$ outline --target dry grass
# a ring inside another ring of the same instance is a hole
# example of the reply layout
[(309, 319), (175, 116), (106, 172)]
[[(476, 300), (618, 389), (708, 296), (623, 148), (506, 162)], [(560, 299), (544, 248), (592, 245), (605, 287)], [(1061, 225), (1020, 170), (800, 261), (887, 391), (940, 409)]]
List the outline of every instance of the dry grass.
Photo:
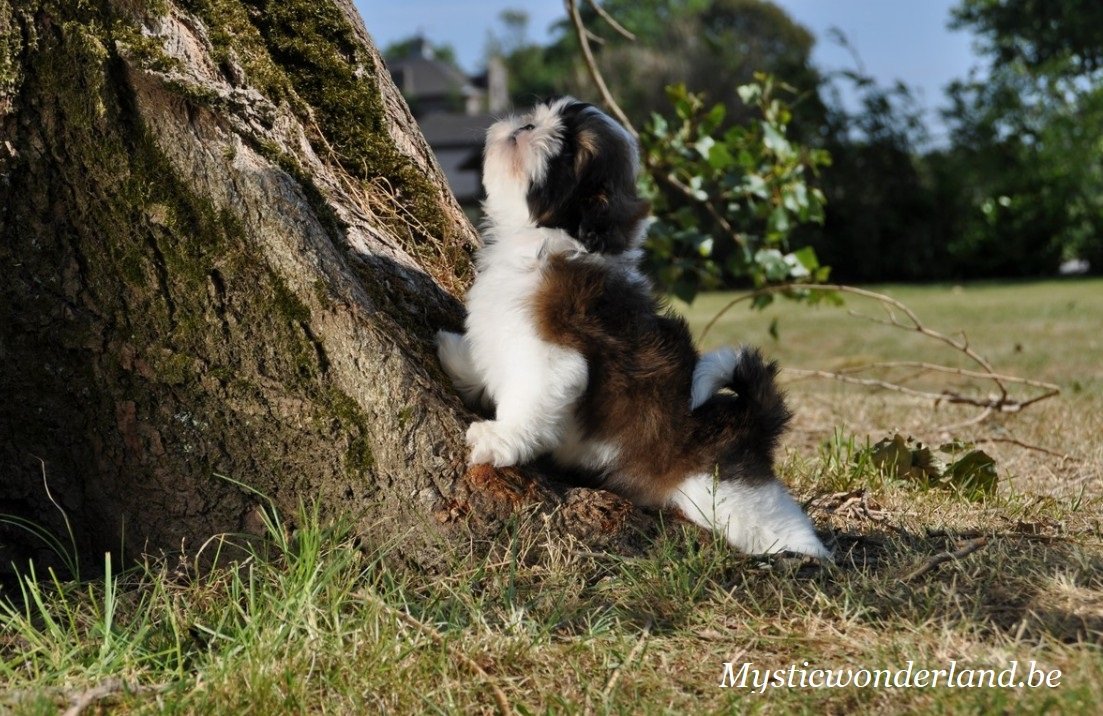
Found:
[[(1004, 443), (988, 444), (1003, 478), (997, 493), (977, 503), (947, 491), (924, 491), (881, 475), (860, 454), (860, 446), (896, 428), (927, 439), (941, 439), (936, 427), (959, 418), (959, 413), (828, 383), (801, 382), (789, 386), (800, 415), (782, 470), (836, 546), (838, 566), (740, 556), (685, 525), (668, 524), (647, 553), (637, 557), (597, 554), (548, 538), (539, 518), (519, 518), (499, 548), (448, 544), (453, 569), (436, 576), (407, 573), (381, 553), (364, 553), (342, 532), (305, 513), (293, 538), (271, 530), (275, 558), (206, 574), (159, 563), (87, 584), (53, 584), (45, 577), (26, 581), (25, 607), (0, 613), (0, 711), (51, 714), (98, 685), (116, 685), (98, 704), (119, 712), (228, 713), (494, 712), (496, 686), (518, 712), (614, 713), (849, 712), (1093, 712), (1103, 697), (1103, 546), (1099, 492), (1101, 386), (1099, 316), (1103, 316), (1103, 282), (1066, 282), (953, 288), (890, 288), (938, 328), (964, 327), (997, 367), (1055, 380), (1066, 394), (996, 424), (977, 426), (953, 437), (1010, 436), (1076, 457), (1071, 461)], [(1012, 659), (1063, 672), (1057, 689), (770, 689), (766, 694), (719, 686), (725, 661), (776, 669), (797, 666), (943, 668), (953, 659), (961, 666), (1001, 668)], [(843, 360), (936, 357), (898, 335), (883, 336), (837, 311), (784, 306), (779, 344), (766, 337), (770, 315), (743, 311), (725, 320), (713, 338), (761, 343), (788, 364), (832, 366)], [(697, 326), (720, 299), (706, 296), (693, 308)], [(971, 545), (974, 552), (940, 563), (936, 556)]]
[[(1101, 493), (1103, 481), (1103, 280), (1073, 280), (960, 286), (889, 287), (882, 290), (912, 306), (928, 324), (946, 333), (965, 332), (971, 345), (990, 360), (998, 371), (1059, 384), (1061, 396), (1032, 406), (1020, 414), (999, 416), (981, 425), (947, 431), (940, 428), (965, 421), (977, 414), (976, 408), (925, 403), (896, 394), (871, 391), (829, 381), (804, 379), (788, 382), (798, 417), (792, 438), (794, 450), (808, 451), (837, 429), (848, 435), (881, 437), (896, 430), (934, 444), (952, 437), (982, 441), (1014, 486), (1047, 494)], [(970, 368), (961, 355), (921, 336), (869, 323), (848, 315), (849, 309), (872, 317), (880, 314), (879, 306), (849, 297), (844, 308), (825, 305), (811, 308), (780, 300), (764, 311), (733, 310), (717, 323), (703, 348), (742, 341), (761, 345), (784, 366), (836, 370), (866, 363), (897, 360), (928, 361)], [(703, 296), (686, 314), (697, 331), (729, 300), (726, 293)], [(924, 387), (969, 386), (969, 382), (942, 376), (920, 376), (910, 384)], [(1070, 457), (1064, 460), (1016, 445), (1013, 441), (1037, 446)], [(769, 325), (777, 319), (780, 341), (769, 336)]]

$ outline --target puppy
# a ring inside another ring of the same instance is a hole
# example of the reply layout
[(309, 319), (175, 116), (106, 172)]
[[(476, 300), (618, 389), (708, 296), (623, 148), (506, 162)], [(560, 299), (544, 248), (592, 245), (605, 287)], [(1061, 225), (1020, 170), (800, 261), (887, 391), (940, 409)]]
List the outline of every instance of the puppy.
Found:
[(603, 485), (642, 506), (675, 507), (689, 520), (723, 534), (731, 544), (749, 553), (789, 551), (830, 559), (803, 512), (773, 474), (773, 451), (791, 415), (774, 381), (777, 366), (765, 363), (757, 350), (724, 348), (699, 358), (685, 322), (662, 311), (638, 265), (648, 206), (637, 194), (638, 149), (633, 138), (617, 123), (591, 105), (567, 98), (536, 106), (529, 114), (497, 122), (488, 131), (484, 156), (485, 245), (477, 254), (477, 277), (467, 296), (466, 334), (438, 333), (439, 358), (466, 403), (496, 409), (495, 419), (472, 423), (467, 434), (471, 464), (516, 465), (548, 452), (560, 465), (599, 473)]

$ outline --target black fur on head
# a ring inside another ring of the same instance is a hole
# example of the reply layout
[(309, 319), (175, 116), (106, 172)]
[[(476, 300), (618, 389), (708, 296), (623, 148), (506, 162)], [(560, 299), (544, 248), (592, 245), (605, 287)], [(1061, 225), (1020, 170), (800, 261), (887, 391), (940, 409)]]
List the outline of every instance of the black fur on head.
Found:
[(563, 229), (593, 253), (618, 254), (630, 249), (639, 236), (641, 223), (649, 212), (649, 204), (638, 196), (636, 186), (637, 146), (626, 131), (591, 104), (574, 101), (563, 106), (559, 113), (562, 129), (560, 151), (548, 159), (547, 169), (542, 178), (528, 189), (527, 202), (532, 219), (538, 226)]

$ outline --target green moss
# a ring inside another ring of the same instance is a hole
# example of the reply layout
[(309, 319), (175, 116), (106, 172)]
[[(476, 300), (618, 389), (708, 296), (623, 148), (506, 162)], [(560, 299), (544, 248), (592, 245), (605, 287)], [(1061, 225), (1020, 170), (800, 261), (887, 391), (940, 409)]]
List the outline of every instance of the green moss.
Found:
[(330, 414), (334, 416), (340, 424), (339, 427), (344, 431), (354, 435), (345, 453), (346, 468), (352, 471), (363, 473), (370, 471), (375, 462), (369, 438), (370, 434), (368, 427), (371, 423), (367, 415), (351, 397), (336, 388), (331, 388), (326, 393), (326, 402)]
[[(125, 83), (109, 82), (121, 66), (114, 50), (118, 39), (132, 52), (136, 46), (144, 62), (159, 63), (158, 46), (138, 40), (136, 30), (111, 17), (84, 18), (88, 11), (62, 2), (51, 32), (44, 32), (24, 85), (35, 113), (21, 132), (48, 146), (66, 147), (49, 172), (26, 178), (21, 190), (39, 200), (22, 203), (6, 230), (19, 226), (71, 248), (81, 271), (86, 298), (104, 316), (103, 335), (133, 348), (136, 359), (147, 363), (152, 373), (135, 368), (137, 361), (104, 358), (114, 375), (101, 379), (136, 396), (165, 396), (147, 382), (171, 386), (172, 398), (199, 416), (214, 443), (250, 451), (257, 464), (278, 464), (284, 444), (258, 442), (256, 411), (277, 410), (273, 398), (300, 401), (309, 439), (333, 446), (350, 474), (363, 475), (374, 468), (373, 435), (380, 428), (352, 398), (330, 385), (323, 345), (310, 331), (312, 307), (332, 304), (326, 282), (316, 278), (299, 296), (256, 253), (256, 246), (237, 217), (195, 194), (134, 113)], [(309, 177), (294, 160), (269, 147), (268, 156), (299, 181), (319, 216), (339, 229), (337, 219)], [(239, 11), (234, 17), (247, 24), (232, 36), (243, 65), (251, 41), (260, 42), (258, 31), (246, 20), (240, 3), (199, 0), (191, 4)], [(58, 342), (77, 347), (93, 343), (85, 328), (63, 327)], [(284, 71), (271, 63), (268, 89), (291, 99), (297, 90), (279, 80)], [(45, 271), (51, 295), (65, 295), (61, 271)], [(246, 69), (265, 65), (254, 57)], [(47, 226), (45, 216), (62, 217)]]
[(178, 353), (163, 353), (161, 354), (154, 354), (151, 362), (158, 379), (162, 382), (171, 385), (181, 385), (194, 378), (194, 360), (188, 356)]
[(17, 58), (22, 49), (22, 40), (19, 28), (13, 18), (11, 5), (5, 2), (0, 5), (0, 114), (4, 111), (5, 98), (12, 96), (16, 92), (20, 79), (20, 74), (18, 70)]
[[(241, 0), (249, 9), (249, 19), (259, 31), (269, 55), (289, 80), (297, 96), (313, 108), (313, 112), (303, 118), (308, 127), (314, 120), (346, 171), (365, 182), (383, 180), (393, 191), (393, 200), (401, 203), (413, 218), (421, 235), (415, 237), (414, 253), (419, 253), (423, 245), (450, 244), (454, 227), (439, 206), (437, 187), (429, 181), (421, 170), (395, 147), (387, 130), (386, 110), (372, 78), (374, 68), (351, 27), (337, 7), (327, 0)], [(411, 229), (405, 217), (396, 212), (392, 220), (396, 232), (400, 235)]]
[(369, 443), (365, 436), (361, 435), (350, 443), (345, 455), (346, 469), (352, 472), (363, 474), (369, 473), (375, 464), (373, 452)]
[(310, 175), (295, 158), (283, 151), (274, 143), (263, 141), (252, 141), (253, 148), (262, 156), (283, 170), (298, 183), (315, 216), (334, 236), (343, 235), (346, 226), (325, 198)]
[(214, 48), (214, 60), (221, 64), (232, 62), (239, 63), (251, 84), (274, 102), (287, 101), (298, 111), (303, 110), (302, 102), (298, 99), (287, 76), (271, 59), (263, 39), (257, 29), (250, 21), (246, 7), (238, 0), (183, 0), (182, 6), (199, 16), (207, 26), (211, 42)]
[(309, 309), (290, 291), (282, 280), (277, 277), (273, 277), (273, 307), (288, 321), (298, 323), (309, 321), (311, 314)]
[(183, 64), (179, 59), (168, 54), (165, 50), (161, 39), (144, 35), (135, 26), (124, 20), (117, 20), (113, 28), (113, 35), (128, 59), (140, 67), (157, 72), (165, 73), (184, 70)]

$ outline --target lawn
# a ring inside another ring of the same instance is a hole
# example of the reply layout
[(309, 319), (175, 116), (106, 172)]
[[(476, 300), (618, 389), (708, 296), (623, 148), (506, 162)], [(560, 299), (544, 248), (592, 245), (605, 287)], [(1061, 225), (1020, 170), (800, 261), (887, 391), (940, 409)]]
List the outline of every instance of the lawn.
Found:
[[(270, 543), (239, 567), (200, 574), (186, 562), (154, 562), (87, 583), (57, 583), (41, 573), (27, 578), (20, 606), (0, 608), (0, 712), (51, 714), (72, 705), (121, 713), (350, 713), (493, 712), (502, 698), (517, 712), (615, 713), (841, 712), (1095, 712), (1103, 698), (1103, 555), (1100, 477), (1103, 472), (1103, 281), (877, 288), (907, 303), (931, 329), (959, 331), (1001, 372), (1055, 382), (1063, 394), (1013, 414), (954, 429), (978, 411), (830, 381), (784, 375), (798, 419), (786, 443), (783, 472), (837, 552), (837, 566), (737, 555), (694, 529), (670, 522), (644, 555), (599, 554), (547, 538), (540, 518), (519, 518), (500, 546), (440, 545), (451, 567), (436, 576), (409, 572), (382, 550), (365, 552), (347, 532), (305, 509), (292, 536), (277, 517), (269, 524)], [(847, 309), (882, 317), (879, 307), (849, 298), (845, 308), (778, 303), (762, 313), (739, 306), (716, 323), (703, 347), (729, 342), (757, 343), (786, 366), (834, 370), (872, 361), (923, 360), (966, 366), (959, 356), (925, 338), (847, 315)], [(722, 688), (726, 667), (858, 669), (1005, 669), (1015, 660), (1021, 677), (1031, 668), (1052, 674), (1054, 688), (767, 688)], [(863, 447), (896, 431), (927, 443), (973, 440), (994, 458), (1000, 483), (994, 493), (977, 497), (894, 478), (872, 464)], [(684, 311), (698, 331), (731, 297), (708, 294)], [(939, 389), (940, 382), (918, 375), (913, 384)], [(960, 559), (940, 561), (939, 555), (960, 550)], [(768, 329), (777, 317), (777, 340)]]

